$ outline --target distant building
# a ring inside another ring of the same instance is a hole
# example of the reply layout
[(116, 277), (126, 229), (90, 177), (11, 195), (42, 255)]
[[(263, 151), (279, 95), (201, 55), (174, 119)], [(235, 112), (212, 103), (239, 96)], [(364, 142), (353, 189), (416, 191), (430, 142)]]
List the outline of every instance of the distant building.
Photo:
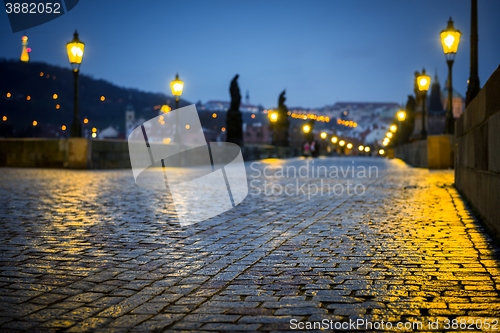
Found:
[[(231, 102), (225, 101), (211, 100), (202, 105), (200, 109), (201, 111), (220, 112), (225, 112), (229, 109), (230, 103)], [(259, 107), (254, 105), (248, 104), (242, 104), (244, 103), (240, 104), (240, 111), (243, 112), (247, 112), (254, 113), (259, 112)]]
[(394, 121), (395, 115), (403, 107), (397, 103), (391, 102), (338, 102), (333, 105), (320, 108), (315, 111), (319, 114), (326, 115), (335, 122), (339, 119), (346, 120), (351, 120), (358, 125), (354, 128), (334, 124), (335, 130), (339, 136), (346, 137), (357, 138), (363, 142), (371, 144), (374, 143), (381, 143), (392, 122)]
[(268, 124), (264, 124), (260, 122), (253, 123), (248, 123), (250, 124), (245, 123), (243, 128), (244, 136), (244, 140), (245, 144), (269, 144), (271, 140), (271, 132)]
[(118, 130), (111, 126), (109, 126), (98, 133), (98, 138), (102, 139), (109, 138), (117, 138), (119, 137), (119, 133)]
[(131, 97), (129, 95), (129, 103), (126, 108), (125, 115), (125, 134), (126, 138), (128, 138), (131, 132), (137, 127), (141, 125), (145, 122), (144, 118), (135, 119), (135, 111), (130, 101)]
[[(454, 89), (453, 88), (452, 100), (452, 104), (453, 118), (458, 119), (465, 109), (465, 98), (459, 92)], [(448, 100), (448, 90), (446, 89), (442, 91), (443, 100), (443, 104), (444, 110), (447, 110)]]

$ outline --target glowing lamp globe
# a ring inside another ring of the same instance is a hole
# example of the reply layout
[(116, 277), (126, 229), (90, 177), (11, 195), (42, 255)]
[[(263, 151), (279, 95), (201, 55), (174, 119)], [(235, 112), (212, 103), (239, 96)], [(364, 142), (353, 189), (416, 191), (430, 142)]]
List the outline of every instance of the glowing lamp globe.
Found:
[(423, 91), (424, 92), (428, 91), (429, 88), (431, 83), (431, 77), (427, 75), (426, 74), (424, 69), (422, 73), (422, 74), (417, 77), (417, 83), (419, 91)]
[(271, 112), (270, 114), (269, 112), (269, 117), (271, 122), (277, 122), (278, 118), (278, 113), (276, 112)]
[(182, 95), (184, 84), (184, 82), (183, 81), (179, 79), (179, 75), (177, 73), (176, 76), (174, 80), (170, 82), (171, 92), (172, 90), (172, 95), (177, 97)]
[(402, 111), (398, 111), (397, 113), (397, 117), (399, 121), (404, 121), (406, 118), (406, 112), (401, 110)]
[(452, 60), (454, 56), (457, 52), (460, 41), (461, 32), (459, 30), (455, 29), (452, 18), (450, 17), (447, 28), (443, 30), (440, 34), (443, 51), (446, 57)]
[(79, 32), (75, 31), (73, 40), (67, 43), (66, 47), (69, 61), (75, 71), (77, 71), (83, 59), (84, 49), (85, 45), (83, 42), (79, 40), (78, 33)]

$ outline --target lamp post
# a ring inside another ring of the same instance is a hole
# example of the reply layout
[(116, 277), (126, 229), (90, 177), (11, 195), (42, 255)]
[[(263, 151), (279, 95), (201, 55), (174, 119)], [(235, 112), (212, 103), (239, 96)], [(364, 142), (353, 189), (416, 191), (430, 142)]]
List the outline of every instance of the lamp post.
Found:
[(477, 0), (471, 0), (471, 23), (470, 46), (470, 72), (467, 89), (465, 106), (467, 107), (472, 100), (476, 97), (480, 90), (480, 82), (478, 74), (478, 23), (477, 4)]
[(425, 121), (426, 112), (427, 92), (429, 88), (431, 81), (431, 80), (430, 76), (426, 75), (425, 69), (424, 68), (422, 72), (417, 78), (417, 83), (419, 91), (423, 93), (422, 104), (422, 124), (421, 135), (422, 139), (426, 139), (427, 135), (426, 126), (426, 119)]
[(455, 29), (452, 18), (450, 17), (447, 28), (440, 33), (441, 41), (443, 49), (446, 59), (448, 66), (448, 97), (446, 117), (445, 133), (450, 134), (454, 134), (454, 123), (452, 103), (452, 95), (453, 91), (452, 86), (452, 68), (454, 61), (455, 56), (458, 50), (460, 39), (461, 34), (459, 30)]
[(69, 61), (72, 66), (74, 79), (74, 107), (73, 120), (71, 125), (70, 137), (82, 137), (82, 130), (79, 118), (78, 101), (78, 78), (80, 65), (82, 61), (84, 52), (84, 43), (78, 39), (78, 33), (75, 29), (73, 40), (66, 44), (67, 52)]
[[(175, 98), (175, 108), (178, 109), (179, 107), (179, 101), (183, 91), (184, 83), (183, 81), (179, 79), (179, 75), (177, 73), (176, 76), (174, 80), (170, 82), (170, 86), (171, 88), (172, 94)], [(180, 137), (178, 121), (178, 112), (175, 112), (175, 116), (176, 124), (174, 136), (174, 143), (180, 143)]]

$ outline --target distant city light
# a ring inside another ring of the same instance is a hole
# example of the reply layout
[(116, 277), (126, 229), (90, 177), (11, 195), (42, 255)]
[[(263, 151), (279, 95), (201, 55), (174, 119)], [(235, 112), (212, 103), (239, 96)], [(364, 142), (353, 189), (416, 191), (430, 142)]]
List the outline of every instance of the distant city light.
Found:
[(327, 135), (327, 133), (326, 132), (322, 132), (320, 135), (320, 136), (322, 139), (326, 139)]
[(354, 128), (358, 126), (359, 125), (355, 122), (351, 120), (347, 120), (337, 119), (337, 124), (342, 125), (348, 127), (352, 127)]
[(215, 113), (213, 113), (212, 116), (212, 118), (215, 118), (213, 119), (217, 118), (217, 114)]
[(10, 92), (7, 92), (6, 97), (9, 98), (12, 96)]
[(88, 118), (84, 118), (83, 121), (84, 124), (87, 124), (89, 122)]
[(160, 109), (163, 113), (167, 113), (171, 111), (171, 107), (168, 105), (162, 105)]
[(348, 143), (347, 146), (348, 149), (352, 149), (353, 145), (352, 143)]
[(29, 101), (31, 100), (31, 96), (29, 95), (25, 98)]
[(91, 138), (96, 138), (97, 136), (98, 135), (94, 132), (94, 134), (93, 132), (91, 136), (93, 137)]
[(3, 116), (2, 119), (3, 121), (7, 121), (8, 117), (7, 119), (7, 116)]
[(254, 114), (252, 114), (251, 117), (253, 119), (257, 116)]
[(365, 147), (364, 151), (368, 153), (368, 151), (369, 153), (371, 149), (369, 148), (371, 147), (366, 146), (368, 147)]
[(397, 126), (393, 124), (393, 125), (390, 126), (390, 131), (394, 133), (397, 131)]
[(301, 119), (305, 120), (310, 119), (315, 120), (321, 122), (329, 122), (330, 120), (331, 119), (327, 116), (319, 116), (312, 114), (308, 114), (291, 112), (289, 115), (291, 115), (291, 117), (297, 119)]
[(225, 132), (226, 130), (225, 126), (224, 128), (223, 126), (221, 129), (222, 132)]
[(52, 97), (55, 101), (58, 97), (58, 94), (54, 93)]
[(380, 155), (384, 155), (385, 154), (385, 150), (383, 149), (381, 149), (378, 151)]
[(363, 151), (365, 147), (362, 145), (361, 144), (358, 148), (359, 151)]
[(67, 127), (64, 125), (61, 126), (62, 131), (65, 131)]
[(33, 126), (37, 126), (38, 123), (35, 119), (32, 123)]
[(387, 132), (386, 135), (388, 138), (392, 138), (393, 137), (393, 133), (389, 132)]
[(333, 138), (332, 136), (331, 142), (334, 144), (338, 142), (338, 139), (335, 135)]
[(188, 129), (186, 130), (190, 129), (190, 125), (188, 124), (186, 124), (185, 127), (185, 129)]
[(311, 128), (311, 126), (307, 124), (302, 127), (303, 132), (307, 134), (308, 133), (310, 132)]
[(43, 77), (44, 75), (44, 73), (42, 72), (40, 72), (40, 77)]
[(344, 146), (345, 145), (345, 141), (343, 140), (342, 139), (339, 143), (340, 146)]
[(97, 128), (95, 127), (92, 128), (92, 133), (96, 133), (97, 132)]
[(101, 102), (105, 101), (106, 97), (105, 99), (105, 96), (102, 96), (100, 97), (100, 101), (103, 101)]
[(55, 108), (58, 109), (60, 109), (60, 104), (56, 104)]
[(164, 138), (163, 141), (163, 143), (168, 144), (171, 142), (171, 138)]

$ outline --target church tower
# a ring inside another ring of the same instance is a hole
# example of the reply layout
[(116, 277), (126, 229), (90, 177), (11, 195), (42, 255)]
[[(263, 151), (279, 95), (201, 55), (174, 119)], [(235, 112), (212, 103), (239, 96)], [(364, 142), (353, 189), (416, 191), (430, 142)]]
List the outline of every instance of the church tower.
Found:
[(129, 102), (126, 108), (125, 115), (125, 121), (126, 137), (130, 136), (129, 135), (135, 127), (135, 121), (136, 123), (135, 116), (135, 111), (132, 104), (131, 103), (131, 95), (129, 95)]
[(436, 72), (434, 80), (431, 87), (431, 91), (429, 99), (429, 110), (436, 111), (443, 111), (444, 109), (443, 110), (441, 91), (439, 80), (437, 73)]

